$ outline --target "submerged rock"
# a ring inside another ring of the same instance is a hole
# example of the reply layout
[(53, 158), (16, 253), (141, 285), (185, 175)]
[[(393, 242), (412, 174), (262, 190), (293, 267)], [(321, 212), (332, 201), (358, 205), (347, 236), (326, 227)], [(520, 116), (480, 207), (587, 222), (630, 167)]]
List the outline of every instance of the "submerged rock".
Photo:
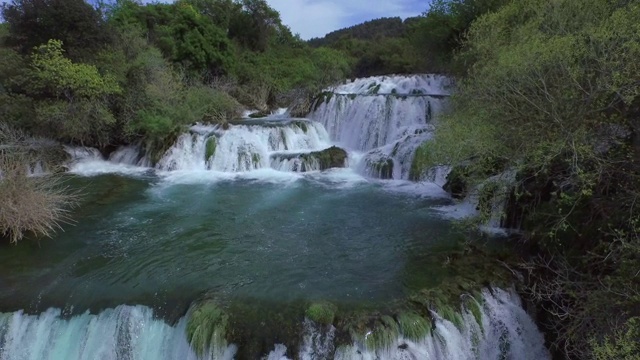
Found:
[(271, 112), (267, 110), (263, 111), (260, 111), (252, 113), (248, 115), (251, 118), (262, 118), (267, 117), (272, 114), (271, 113)]

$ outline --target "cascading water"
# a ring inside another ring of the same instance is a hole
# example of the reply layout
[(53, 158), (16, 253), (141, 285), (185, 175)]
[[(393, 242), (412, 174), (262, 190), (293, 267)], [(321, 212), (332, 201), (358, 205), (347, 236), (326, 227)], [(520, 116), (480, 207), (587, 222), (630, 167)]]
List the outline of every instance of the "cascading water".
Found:
[[(303, 120), (293, 121), (252, 121), (246, 121), (247, 125), (235, 124), (224, 130), (217, 126), (194, 126), (191, 132), (181, 135), (173, 146), (165, 154), (156, 167), (164, 171), (181, 170), (201, 171), (208, 170), (223, 172), (242, 172), (265, 168), (272, 168), (283, 171), (303, 171), (302, 161), (292, 156), (329, 148), (329, 136), (320, 124)], [(305, 171), (315, 170), (314, 166), (309, 161)]]
[[(80, 308), (81, 288), (100, 289), (102, 279), (120, 279), (108, 289), (122, 289), (133, 294), (104, 307), (116, 307), (93, 314), (69, 315), (52, 308), (39, 315), (25, 315), (22, 311), (0, 314), (0, 359), (215, 359), (248, 358), (245, 341), (262, 344), (258, 354), (267, 360), (300, 359), (395, 359), (549, 359), (542, 336), (514, 293), (497, 289), (483, 292), (476, 311), (461, 307), (454, 320), (445, 309), (422, 310), (420, 322), (429, 333), (416, 338), (400, 315), (386, 316), (385, 329), (366, 323), (356, 332), (303, 319), (303, 310), (293, 317), (296, 339), (264, 340), (257, 331), (254, 339), (213, 348), (198, 357), (187, 340), (189, 313), (171, 325), (159, 318), (150, 307), (117, 305), (133, 302), (163, 308), (145, 298), (158, 287), (169, 292), (185, 284), (185, 297), (192, 301), (193, 292), (211, 291), (215, 294), (241, 298), (248, 295), (260, 298), (279, 285), (278, 298), (293, 291), (331, 299), (344, 295), (355, 302), (383, 292), (387, 297), (392, 290), (406, 295), (403, 274), (412, 271), (409, 262), (423, 250), (400, 242), (425, 233), (432, 241), (443, 237), (430, 231), (448, 226), (437, 222), (418, 226), (434, 219), (424, 208), (435, 209), (449, 201), (438, 192), (436, 203), (398, 210), (419, 218), (410, 220), (393, 218), (397, 213), (390, 197), (374, 202), (377, 187), (392, 186), (408, 182), (367, 182), (366, 177), (408, 180), (416, 148), (432, 137), (435, 117), (445, 107), (450, 83), (445, 77), (428, 75), (363, 78), (327, 91), (307, 119), (289, 119), (284, 111), (265, 119), (236, 121), (224, 126), (196, 125), (180, 136), (155, 164), (141, 146), (123, 146), (105, 158), (97, 149), (67, 148), (74, 159), (71, 169), (80, 174), (124, 173), (147, 174), (163, 183), (144, 192), (144, 204), (118, 208), (125, 213), (96, 234), (86, 230), (105, 247), (104, 253), (75, 260), (68, 273), (89, 275), (79, 284), (61, 282), (74, 292), (71, 304)], [(196, 174), (199, 180), (211, 174), (259, 174), (266, 172), (277, 173), (277, 182), (286, 177), (308, 179), (299, 186), (262, 189), (252, 183), (241, 182), (181, 191), (167, 174)], [(317, 172), (324, 169), (320, 153), (331, 148), (335, 144), (349, 150), (349, 169), (332, 172)], [(134, 182), (99, 194), (101, 203), (122, 201), (119, 194), (148, 180), (142, 177)], [(365, 184), (351, 192), (331, 182), (346, 174)], [(433, 168), (425, 177), (442, 187), (448, 168)], [(259, 320), (249, 326), (278, 328), (282, 324)], [(173, 243), (179, 244), (181, 262), (169, 264), (177, 256)], [(97, 262), (95, 274), (82, 264)], [(363, 246), (357, 240), (360, 233), (367, 241)], [(163, 221), (165, 214), (172, 214), (172, 221)], [(386, 274), (371, 275), (380, 267)], [(316, 172), (304, 177), (294, 172)], [(374, 199), (350, 196), (362, 193)], [(426, 261), (418, 257), (414, 261), (422, 266)], [(159, 267), (167, 272), (157, 277)], [(389, 255), (376, 260), (377, 253)], [(416, 243), (431, 241), (421, 237)], [(375, 286), (367, 284), (371, 277)]]
[[(412, 337), (401, 327), (410, 325), (405, 322), (395, 323), (396, 330), (391, 330), (392, 336), (380, 336), (379, 329), (369, 329), (351, 344), (338, 343), (335, 326), (320, 325), (306, 319), (301, 325), (299, 354), (288, 353), (284, 345), (274, 343), (274, 349), (265, 359), (299, 358), (303, 360), (328, 359), (354, 360), (359, 359), (438, 359), (465, 360), (469, 359), (496, 360), (500, 359), (537, 360), (549, 359), (549, 354), (544, 345), (544, 340), (531, 319), (522, 308), (519, 298), (512, 292), (496, 289), (491, 292), (486, 289), (476, 305), (479, 310), (475, 313), (463, 307), (457, 325), (433, 312), (434, 321), (428, 334), (417, 339)], [(186, 334), (188, 315), (172, 326), (154, 317), (153, 311), (146, 306), (123, 306), (112, 309), (107, 309), (94, 316), (88, 313), (64, 319), (60, 310), (50, 309), (39, 315), (25, 315), (22, 311), (0, 314), (0, 358), (8, 360), (77, 360), (81, 359), (128, 360), (165, 359), (185, 360), (208, 359), (215, 360), (232, 359), (239, 349), (234, 344), (207, 350), (198, 357), (187, 340)]]
[(445, 107), (445, 99), (449, 94), (450, 81), (446, 77), (434, 75), (415, 75), (413, 76), (386, 76), (361, 79), (329, 89), (319, 99), (309, 117), (325, 126), (332, 140), (352, 151), (367, 152), (360, 167), (366, 175), (385, 178), (408, 179), (411, 165), (417, 147), (430, 138), (433, 131), (432, 119)]

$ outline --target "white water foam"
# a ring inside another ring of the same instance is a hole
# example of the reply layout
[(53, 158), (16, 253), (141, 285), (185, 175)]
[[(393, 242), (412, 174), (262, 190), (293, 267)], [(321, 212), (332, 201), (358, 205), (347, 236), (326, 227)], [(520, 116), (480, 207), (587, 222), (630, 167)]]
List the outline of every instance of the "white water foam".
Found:
[[(167, 171), (182, 170), (192, 171), (209, 170), (233, 173), (252, 171), (271, 167), (271, 155), (278, 153), (295, 153), (316, 151), (324, 149), (330, 146), (328, 135), (322, 126), (317, 123), (305, 121), (298, 121), (287, 123), (270, 123), (247, 125), (232, 125), (227, 131), (220, 131), (216, 128), (200, 127), (191, 128), (194, 132), (181, 135), (176, 142), (165, 154), (156, 167), (161, 170)], [(212, 157), (206, 159), (206, 149), (207, 141), (215, 141), (215, 151)]]
[(215, 353), (211, 352), (202, 358), (196, 356), (185, 337), (186, 319), (182, 319), (173, 327), (160, 320), (155, 319), (150, 308), (142, 306), (122, 306), (112, 309), (107, 309), (94, 316), (88, 313), (67, 319), (63, 318), (60, 309), (50, 309), (39, 315), (27, 315), (20, 311), (0, 315), (0, 358), (4, 360), (91, 360), (95, 359), (108, 360), (167, 360), (232, 359), (237, 349), (232, 345)]
[[(542, 360), (551, 359), (550, 354), (544, 345), (544, 339), (531, 318), (522, 307), (521, 301), (515, 292), (496, 289), (483, 291), (480, 324), (469, 310), (462, 309), (462, 324), (458, 326), (434, 313), (435, 321), (432, 333), (419, 341), (412, 341), (401, 336), (388, 348), (372, 350), (357, 342), (351, 345), (338, 347), (332, 357), (330, 353), (334, 350), (323, 340), (334, 335), (317, 325), (311, 328), (312, 335), (306, 334), (299, 355), (300, 359), (373, 360), (408, 360), (412, 359), (457, 360)], [(269, 355), (268, 359), (282, 359), (287, 351), (280, 345)], [(369, 329), (367, 333), (371, 334), (375, 330)], [(305, 326), (305, 332), (310, 330)]]
[[(434, 129), (433, 122), (435, 117), (443, 111), (446, 101), (443, 97), (449, 94), (450, 81), (445, 77), (434, 75), (416, 75), (412, 76), (388, 76), (360, 79), (327, 90), (332, 93), (321, 99), (309, 116), (313, 120), (317, 121), (324, 125), (333, 141), (351, 151), (367, 152), (358, 170), (367, 176), (397, 179), (409, 179), (411, 166), (417, 148), (423, 143), (431, 138)], [(381, 170), (380, 164), (389, 162), (393, 168)]]
[[(86, 147), (72, 147), (68, 146), (64, 148), (70, 155), (72, 159), (68, 166), (70, 174), (71, 173), (83, 176), (93, 176), (113, 173), (132, 176), (139, 175), (146, 173), (149, 169), (137, 165), (129, 164), (125, 162), (120, 162), (105, 160), (98, 149)], [(122, 158), (128, 158), (126, 154), (132, 152), (132, 148), (129, 148), (121, 153)], [(118, 159), (121, 158), (119, 154)]]
[(379, 76), (364, 78), (359, 78), (352, 81), (348, 81), (344, 84), (330, 88), (327, 90), (337, 94), (371, 94), (372, 90), (376, 89), (376, 94), (398, 94), (402, 95), (421, 94), (428, 95), (445, 96), (450, 94), (451, 80), (447, 77), (441, 75), (425, 74), (417, 74), (415, 75), (401, 75)]
[[(118, 360), (170, 360), (215, 360), (232, 359), (239, 349), (234, 345), (211, 349), (202, 357), (197, 357), (186, 340), (186, 318), (181, 318), (174, 327), (154, 317), (153, 310), (147, 307), (122, 305), (114, 309), (107, 309), (95, 315), (87, 313), (65, 319), (59, 309), (50, 309), (39, 315), (26, 315), (22, 311), (0, 314), (0, 358), (8, 360), (85, 360), (93, 359)], [(418, 341), (411, 341), (400, 335), (388, 349), (369, 349), (358, 342), (336, 348), (335, 339), (336, 329), (331, 326), (318, 325), (306, 319), (302, 327), (299, 359), (334, 359), (351, 360), (361, 359), (398, 360), (410, 359), (487, 360), (509, 359), (518, 360), (543, 360), (551, 358), (544, 344), (544, 338), (522, 306), (521, 302), (515, 291), (483, 290), (480, 306), (481, 316), (480, 323), (469, 310), (462, 309), (462, 322), (458, 326), (434, 313), (435, 321), (431, 334)], [(287, 359), (287, 348), (281, 344), (275, 344), (273, 350), (262, 359), (279, 360)]]

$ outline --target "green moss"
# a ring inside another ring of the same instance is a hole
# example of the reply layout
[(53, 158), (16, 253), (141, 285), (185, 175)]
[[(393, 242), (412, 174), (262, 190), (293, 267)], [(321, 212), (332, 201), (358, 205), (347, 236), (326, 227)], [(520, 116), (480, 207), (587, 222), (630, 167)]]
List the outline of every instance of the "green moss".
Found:
[(215, 153), (217, 145), (217, 137), (213, 136), (206, 140), (205, 160), (205, 161), (211, 158)]
[(393, 159), (389, 158), (387, 159), (383, 159), (370, 163), (370, 165), (375, 171), (381, 179), (389, 179), (393, 178), (393, 172), (394, 164)]
[(461, 328), (464, 322), (461, 313), (451, 306), (445, 303), (441, 302), (436, 302), (434, 308), (435, 312), (444, 319), (449, 321), (455, 325), (456, 327)]
[(327, 149), (321, 151), (313, 152), (299, 156), (305, 161), (310, 161), (315, 158), (320, 164), (320, 170), (325, 170), (331, 168), (338, 168), (345, 167), (346, 164), (347, 154), (345, 150), (334, 146)]
[(371, 330), (368, 331), (364, 334), (359, 335), (360, 340), (368, 350), (376, 350), (388, 348), (394, 345), (400, 334), (400, 327), (391, 316), (383, 316), (378, 320), (377, 320)]
[(469, 295), (465, 299), (465, 307), (474, 317), (477, 323), (482, 326), (482, 297), (479, 293), (478, 295), (474, 296)]
[(294, 124), (298, 127), (305, 133), (309, 132), (308, 131), (308, 124), (306, 122), (302, 121), (296, 121)]
[(353, 100), (357, 98), (358, 94), (349, 94), (347, 95), (349, 99)]
[(252, 155), (252, 163), (254, 167), (255, 167), (260, 164), (261, 160), (261, 158), (260, 154), (254, 153)]
[(367, 94), (370, 95), (377, 95), (382, 85), (373, 83), (368, 87), (368, 91)]
[(319, 324), (328, 325), (333, 323), (335, 318), (335, 314), (337, 311), (337, 307), (330, 303), (322, 302), (312, 304), (306, 311), (305, 314), (307, 318)]
[(217, 347), (219, 348), (226, 347), (226, 335), (229, 317), (213, 302), (208, 301), (197, 305), (191, 310), (188, 316), (187, 327), (187, 338), (191, 346), (196, 353), (201, 357), (210, 347)]
[(415, 341), (419, 341), (423, 339), (430, 334), (431, 330), (431, 322), (418, 314), (414, 312), (405, 312), (400, 314), (397, 318), (402, 333), (405, 338)]

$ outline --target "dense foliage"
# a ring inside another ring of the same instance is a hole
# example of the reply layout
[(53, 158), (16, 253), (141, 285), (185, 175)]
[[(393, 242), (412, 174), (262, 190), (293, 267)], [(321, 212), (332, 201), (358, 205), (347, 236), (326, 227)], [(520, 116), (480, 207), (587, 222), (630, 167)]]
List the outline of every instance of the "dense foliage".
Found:
[(468, 75), (461, 80), (452, 104), (454, 111), (440, 122), (435, 141), (425, 145), (418, 154), (429, 164), (451, 164), (469, 187), (482, 183), (490, 176), (506, 171), (515, 174), (514, 182), (503, 224), (524, 230), (525, 253), (530, 295), (541, 308), (541, 323), (547, 328), (551, 345), (556, 354), (568, 358), (613, 358), (636, 359), (640, 353), (638, 339), (628, 335), (637, 333), (640, 304), (640, 188), (640, 67), (637, 61), (640, 54), (640, 4), (635, 1), (600, 0), (570, 1), (521, 0), (508, 2), (497, 11), (480, 17), (472, 23), (463, 47), (455, 60), (468, 62)]
[[(298, 114), (306, 114), (313, 94), (328, 85), (344, 78), (349, 71), (349, 63), (339, 51), (323, 47), (311, 48), (282, 24), (278, 13), (263, 0), (183, 0), (170, 4), (154, 3), (145, 5), (130, 0), (102, 3), (98, 9), (83, 0), (15, 0), (1, 5), (4, 23), (0, 23), (0, 121), (8, 132), (24, 132), (27, 136), (42, 137), (65, 143), (96, 147), (106, 153), (123, 144), (141, 144), (153, 161), (157, 160), (187, 126), (196, 123), (224, 123), (239, 116), (243, 107), (266, 111), (277, 106), (293, 105)], [(1, 202), (9, 207), (13, 178), (26, 177), (26, 172), (18, 170), (25, 158), (11, 155), (19, 148), (6, 146), (3, 150), (0, 166)], [(52, 224), (60, 217), (58, 192), (34, 180), (21, 184), (26, 195), (53, 194), (42, 207), (52, 211), (48, 224)], [(29, 231), (29, 226), (12, 225), (11, 219), (3, 217), (0, 221), (0, 233), (16, 241)], [(56, 226), (32, 222), (35, 234), (47, 235)], [(3, 216), (12, 213), (3, 208)]]
[(325, 48), (311, 49), (281, 23), (278, 13), (263, 0), (193, 0), (143, 5), (129, 0), (118, 1), (98, 9), (81, 0), (16, 0), (2, 5), (3, 23), (0, 74), (0, 110), (6, 122), (37, 135), (47, 136), (63, 141), (105, 148), (116, 144), (143, 141), (152, 149), (159, 150), (184, 126), (196, 122), (223, 122), (237, 116), (240, 104), (265, 110), (297, 97), (309, 97), (311, 93), (343, 77), (348, 70), (348, 64), (339, 52)]

